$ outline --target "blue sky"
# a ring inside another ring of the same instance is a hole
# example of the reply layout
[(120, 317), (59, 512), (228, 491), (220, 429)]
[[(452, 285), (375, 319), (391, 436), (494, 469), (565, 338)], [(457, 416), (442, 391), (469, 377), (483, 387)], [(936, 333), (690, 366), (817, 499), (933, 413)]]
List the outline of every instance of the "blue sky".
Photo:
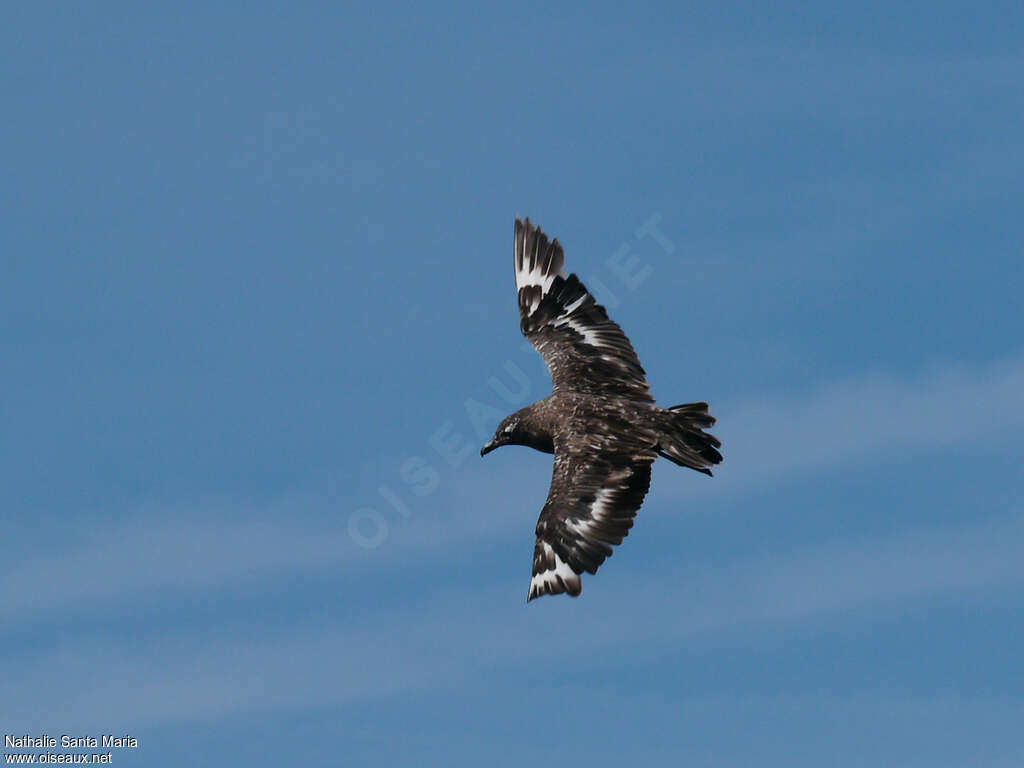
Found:
[[(0, 218), (0, 667), (3, 733), (131, 733), (141, 747), (113, 755), (119, 765), (517, 765), (560, 757), (593, 765), (1019, 766), (1024, 759), (1024, 681), (1018, 645), (1024, 629), (1024, 322), (1021, 315), (1024, 179), (1022, 10), (1010, 4), (642, 4), (476, 6), (215, 5), (6, 6), (0, 20), (2, 87)], [(511, 447), (480, 460), (476, 452), (496, 418), (548, 393), (547, 373), (519, 335), (510, 257), (513, 215), (529, 215), (564, 243), (567, 261), (630, 334), (661, 403), (709, 399), (727, 460), (712, 480), (662, 461), (634, 531), (577, 600), (545, 598), (525, 606), (535, 519), (547, 491), (551, 457)]]

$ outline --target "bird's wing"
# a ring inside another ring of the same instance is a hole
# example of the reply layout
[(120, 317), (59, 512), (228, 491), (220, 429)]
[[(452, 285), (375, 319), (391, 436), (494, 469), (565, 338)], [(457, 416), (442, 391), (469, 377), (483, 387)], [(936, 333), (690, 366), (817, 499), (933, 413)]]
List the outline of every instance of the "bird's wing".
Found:
[(565, 446), (556, 446), (553, 474), (548, 496), (537, 523), (532, 573), (527, 602), (542, 595), (566, 592), (577, 597), (582, 589), (580, 576), (585, 571), (593, 574), (626, 536), (649, 488), (652, 463), (657, 454), (651, 449), (624, 450), (613, 452), (597, 449), (589, 445), (580, 445), (588, 453), (566, 450)]
[(550, 242), (541, 230), (527, 219), (523, 221), (517, 217), (515, 224), (515, 272), (522, 331), (545, 360), (552, 379), (553, 389), (624, 397), (653, 403), (644, 371), (631, 344), (619, 325), (610, 320), (605, 309), (598, 304), (575, 274), (565, 277), (563, 249), (556, 239)]

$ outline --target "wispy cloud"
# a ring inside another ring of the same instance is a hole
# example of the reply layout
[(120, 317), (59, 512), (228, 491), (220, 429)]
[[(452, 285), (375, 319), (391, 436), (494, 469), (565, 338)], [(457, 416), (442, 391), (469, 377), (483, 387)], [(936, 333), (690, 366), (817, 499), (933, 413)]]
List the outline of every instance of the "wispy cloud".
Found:
[[(677, 764), (681, 744), (686, 751), (686, 765), (701, 768), (723, 768), (735, 766), (867, 768), (882, 765), (898, 765), (905, 768), (959, 768), (964, 765), (1009, 768), (1019, 765), (1024, 746), (1018, 732), (1024, 701), (995, 696), (962, 696), (951, 693), (928, 695), (883, 687), (853, 692), (828, 692), (691, 695), (682, 692), (677, 698), (603, 691), (594, 687), (542, 692), (544, 696), (589, 701), (585, 716), (570, 710), (559, 715), (559, 743), (573, 742), (575, 759), (590, 766), (620, 766), (624, 752), (645, 765)], [(629, 713), (630, 733), (614, 733), (614, 739), (592, 739), (594, 712)], [(520, 765), (549, 755), (553, 745), (534, 739), (518, 748), (514, 758), (496, 765)], [(486, 744), (479, 744), (479, 754), (486, 754)]]
[[(115, 721), (135, 726), (183, 719), (212, 717), (240, 711), (336, 705), (432, 688), (474, 678), (479, 673), (540, 663), (602, 664), (605, 648), (629, 648), (630, 659), (653, 657), (689, 643), (757, 643), (759, 635), (748, 630), (766, 626), (812, 632), (900, 609), (910, 601), (953, 595), (1020, 593), (1024, 580), (1024, 521), (1018, 518), (1001, 523), (822, 548), (789, 557), (765, 558), (676, 578), (665, 574), (620, 579), (578, 602), (553, 601), (526, 609), (507, 600), (509, 593), (520, 594), (520, 584), (470, 589), (461, 585), (415, 606), (378, 610), (355, 621), (322, 625), (308, 622), (253, 633), (252, 628), (225, 626), (202, 634), (182, 627), (149, 637), (71, 636), (48, 652), (25, 652), (4, 679), (10, 700), (19, 702), (13, 728), (90, 727)], [(51, 692), (57, 688), (70, 692), (56, 706)]]
[[(908, 379), (880, 373), (854, 377), (804, 394), (753, 398), (743, 403), (717, 405), (713, 410), (721, 422), (715, 430), (725, 444), (726, 461), (719, 470), (723, 485), (733, 489), (750, 489), (820, 472), (945, 450), (971, 450), (1007, 440), (1019, 441), (1024, 427), (1024, 358), (1019, 355), (977, 367), (954, 363)], [(698, 487), (675, 480), (675, 486), (698, 492)]]
[[(517, 535), (532, 526), (533, 506), (539, 511), (547, 478), (541, 470), (535, 486), (497, 498), (489, 491), (511, 462), (537, 469), (545, 457), (517, 456), (499, 465), (462, 470), (452, 485), (455, 501), (444, 519), (420, 514), (403, 521), (386, 547), (368, 551), (354, 545), (344, 525), (333, 514), (335, 508), (314, 494), (287, 499), (261, 509), (240, 509), (231, 504), (212, 502), (203, 509), (147, 509), (129, 521), (110, 527), (83, 526), (76, 531), (67, 526), (49, 536), (34, 537), (47, 545), (9, 552), (0, 575), (0, 612), (26, 622), (62, 612), (87, 612), (152, 596), (244, 586), (287, 572), (355, 571), (391, 566), (396, 561), (441, 556), (469, 540), (484, 541)], [(683, 472), (661, 473), (647, 505), (656, 510), (658, 500), (677, 495), (700, 498), (702, 503), (841, 468), (943, 450), (975, 450), (999, 441), (1019, 440), (1024, 422), (1024, 359), (1015, 357), (974, 369), (957, 364), (909, 379), (883, 375), (855, 377), (800, 396), (762, 396), (743, 403), (715, 405), (727, 459), (714, 482), (698, 482)]]

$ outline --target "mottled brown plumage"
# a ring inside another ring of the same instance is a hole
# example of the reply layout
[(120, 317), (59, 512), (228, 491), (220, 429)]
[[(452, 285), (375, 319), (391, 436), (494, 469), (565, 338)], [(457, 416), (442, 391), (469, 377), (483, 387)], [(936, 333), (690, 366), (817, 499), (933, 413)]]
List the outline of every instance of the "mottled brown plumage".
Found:
[(550, 241), (535, 225), (515, 219), (515, 269), (522, 331), (544, 358), (552, 378), (553, 394), (505, 418), (480, 455), (506, 444), (524, 445), (555, 455), (550, 491), (537, 523), (532, 577), (527, 599), (564, 592), (576, 597), (582, 590), (580, 575), (585, 571), (593, 574), (626, 535), (649, 488), (651, 465), (658, 455), (710, 475), (710, 466), (721, 462), (720, 441), (702, 430), (714, 424), (706, 403), (690, 403), (666, 409), (655, 406), (643, 369), (630, 342), (574, 274), (564, 276), (564, 255), (558, 240)]

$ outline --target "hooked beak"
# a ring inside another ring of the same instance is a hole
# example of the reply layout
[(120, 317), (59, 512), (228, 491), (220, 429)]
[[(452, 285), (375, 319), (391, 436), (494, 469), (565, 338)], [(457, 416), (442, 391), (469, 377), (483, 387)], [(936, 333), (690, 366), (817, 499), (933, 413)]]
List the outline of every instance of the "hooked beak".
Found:
[(480, 453), (481, 457), (492, 451), (499, 446), (492, 440), (487, 443), (481, 448)]

